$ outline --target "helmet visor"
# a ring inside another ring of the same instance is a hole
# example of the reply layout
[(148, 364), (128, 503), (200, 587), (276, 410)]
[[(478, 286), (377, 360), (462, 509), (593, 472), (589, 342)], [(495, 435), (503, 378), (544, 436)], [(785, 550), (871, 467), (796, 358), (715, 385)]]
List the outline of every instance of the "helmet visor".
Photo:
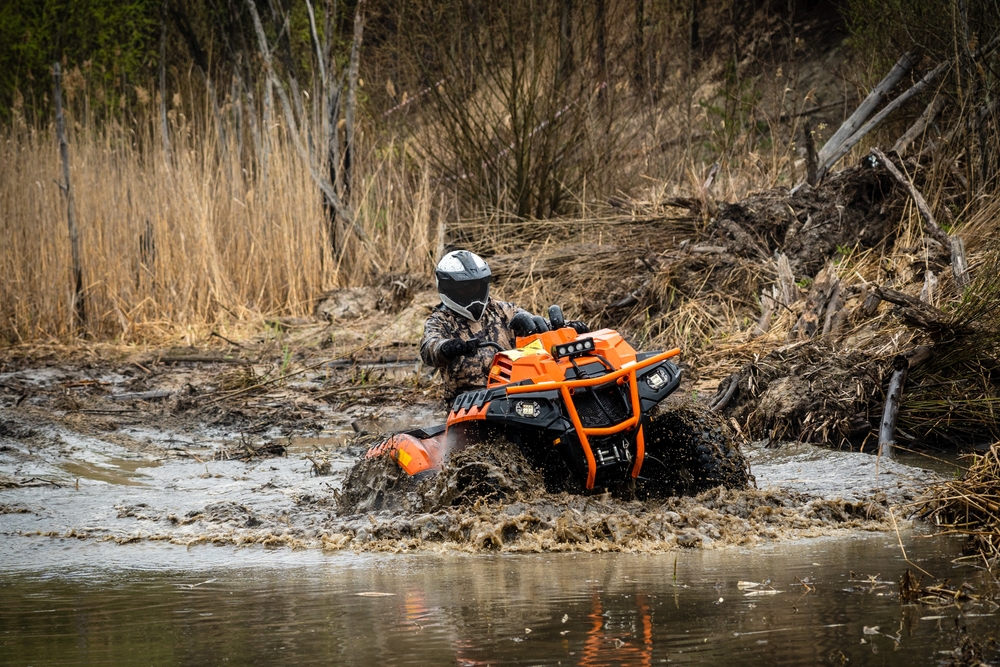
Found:
[(490, 277), (485, 277), (481, 279), (457, 281), (443, 279), (439, 281), (439, 291), (460, 306), (466, 308), (477, 302), (485, 305), (489, 294)]

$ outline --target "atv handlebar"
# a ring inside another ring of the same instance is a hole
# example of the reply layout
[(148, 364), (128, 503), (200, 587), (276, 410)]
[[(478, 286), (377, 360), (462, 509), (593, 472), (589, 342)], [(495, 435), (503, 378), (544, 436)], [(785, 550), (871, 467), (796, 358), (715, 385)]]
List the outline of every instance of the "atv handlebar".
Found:
[(481, 349), (490, 347), (494, 348), (497, 352), (501, 352), (504, 348), (499, 344), (495, 342), (491, 341), (479, 341), (478, 348)]

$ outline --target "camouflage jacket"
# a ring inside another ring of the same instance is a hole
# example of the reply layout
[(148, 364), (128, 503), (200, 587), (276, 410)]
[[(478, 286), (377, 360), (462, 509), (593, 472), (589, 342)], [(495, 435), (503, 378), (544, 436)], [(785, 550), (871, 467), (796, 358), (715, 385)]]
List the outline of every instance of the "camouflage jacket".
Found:
[(505, 349), (514, 349), (516, 337), (510, 328), (510, 322), (521, 309), (512, 303), (497, 300), (491, 297), (479, 321), (470, 320), (440, 304), (434, 310), (426, 322), (420, 345), (420, 356), (425, 363), (442, 369), (446, 401), (450, 403), (458, 393), (469, 389), (485, 387), (488, 374), (495, 351), (493, 348), (481, 348), (476, 355), (455, 358), (449, 361), (440, 354), (441, 345), (447, 340), (455, 338), (466, 340), (476, 339), (495, 342)]

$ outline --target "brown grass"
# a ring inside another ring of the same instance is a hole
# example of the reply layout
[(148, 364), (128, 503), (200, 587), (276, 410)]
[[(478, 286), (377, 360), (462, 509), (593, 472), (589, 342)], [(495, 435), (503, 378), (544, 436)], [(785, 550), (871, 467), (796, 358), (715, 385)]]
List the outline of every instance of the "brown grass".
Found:
[[(307, 164), (292, 146), (277, 109), (255, 109), (225, 97), (213, 106), (204, 88), (187, 82), (170, 104), (172, 154), (164, 153), (155, 95), (145, 93), (114, 122), (98, 125), (87, 113), (86, 90), (67, 90), (71, 176), (81, 237), (82, 264), (88, 320), (84, 328), (73, 328), (66, 205), (57, 183), (60, 166), (53, 126), (32, 127), (19, 120), (0, 130), (0, 294), (0, 343), (77, 342), (81, 336), (130, 343), (183, 337), (189, 343), (213, 330), (223, 333), (274, 317), (308, 315), (326, 290), (342, 286), (369, 284), (388, 274), (412, 273), (428, 277), (444, 245), (470, 247), (489, 256), (508, 255), (539, 259), (572, 244), (607, 245), (615, 251), (575, 279), (571, 293), (524, 272), (498, 284), (498, 293), (538, 312), (554, 301), (584, 307), (604, 285), (594, 280), (598, 274), (619, 278), (624, 297), (637, 258), (697, 236), (708, 220), (662, 204), (667, 197), (682, 195), (705, 201), (736, 201), (752, 191), (796, 183), (804, 169), (794, 141), (801, 131), (795, 112), (814, 104), (801, 96), (809, 83), (767, 69), (756, 79), (755, 102), (736, 119), (721, 119), (709, 106), (723, 106), (722, 62), (714, 58), (684, 77), (668, 78), (657, 101), (635, 95), (625, 80), (608, 91), (617, 96), (623, 137), (596, 183), (586, 180), (571, 195), (573, 213), (567, 220), (523, 220), (484, 204), (475, 216), (459, 218), (456, 190), (417, 158), (428, 151), (413, 145), (436, 136), (419, 108), (411, 113), (409, 126), (393, 131), (390, 121), (363, 120), (351, 207), (367, 241), (340, 229), (334, 237)], [(677, 312), (669, 318), (638, 323), (643, 341), (670, 339), (699, 350), (715, 344), (721, 331), (733, 334), (745, 330), (746, 304), (710, 310), (698, 299), (678, 300), (666, 284), (653, 287), (659, 301)], [(721, 167), (709, 191), (703, 185), (710, 165), (718, 160)], [(640, 313), (600, 312), (599, 317), (635, 321)], [(756, 277), (744, 272), (732, 278), (746, 287)], [(753, 301), (752, 289), (739, 298)]]
[(362, 283), (375, 273), (426, 271), (434, 257), (438, 233), (427, 176), (412, 182), (394, 145), (364, 153), (364, 174), (357, 185), (357, 220), (369, 238), (365, 243), (352, 236), (333, 247), (321, 199), (305, 165), (289, 144), (280, 123), (265, 124), (259, 140), (262, 150), (253, 173), (244, 168), (234, 122), (215, 123), (210, 107), (190, 120), (179, 107), (171, 110), (172, 154), (165, 154), (152, 109), (140, 108), (132, 121), (96, 125), (83, 114), (81, 99), (68, 112), (71, 175), (80, 239), (88, 322), (83, 330), (71, 329), (69, 248), (66, 202), (57, 183), (61, 169), (54, 127), (28, 127), (22, 120), (0, 130), (0, 276), (0, 340), (15, 342), (71, 338), (80, 334), (129, 342), (174, 335), (186, 327), (224, 327), (239, 320), (260, 320), (268, 315), (307, 315), (323, 291), (339, 285)]
[(943, 533), (968, 536), (975, 551), (991, 568), (1000, 556), (1000, 443), (994, 443), (985, 453), (972, 455), (971, 465), (961, 478), (938, 484), (928, 490), (924, 499), (923, 514), (934, 522)]

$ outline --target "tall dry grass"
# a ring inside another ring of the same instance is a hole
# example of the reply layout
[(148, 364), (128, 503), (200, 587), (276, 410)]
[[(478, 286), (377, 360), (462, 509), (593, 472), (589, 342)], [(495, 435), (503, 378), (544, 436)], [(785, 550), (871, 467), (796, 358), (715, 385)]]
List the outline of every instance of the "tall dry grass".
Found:
[(61, 167), (54, 125), (33, 128), (20, 119), (0, 130), (0, 333), (0, 341), (14, 343), (85, 335), (128, 342), (162, 338), (190, 326), (225, 327), (228, 323), (279, 314), (295, 316), (309, 313), (325, 289), (363, 282), (379, 272), (427, 272), (438, 246), (438, 220), (433, 217), (428, 177), (412, 179), (399, 151), (390, 146), (364, 151), (353, 205), (366, 240), (348, 234), (333, 240), (327, 215), (307, 167), (288, 140), (281, 123), (257, 118), (256, 157), (250, 169), (245, 157), (250, 131), (241, 136), (235, 115), (207, 106), (193, 112), (178, 104), (170, 111), (170, 153), (166, 153), (154, 110), (149, 105), (125, 112), (126, 120), (98, 125), (86, 115), (86, 100), (78, 96), (67, 111), (72, 185), (80, 240), (87, 321), (81, 329), (73, 327), (71, 273), (66, 200), (59, 186)]
[[(327, 289), (370, 282), (392, 272), (428, 275), (444, 246), (468, 246), (486, 254), (533, 253), (547, 244), (614, 243), (648, 246), (649, 236), (623, 240), (613, 231), (617, 220), (631, 218), (635, 210), (658, 212), (664, 200), (675, 195), (734, 202), (751, 191), (795, 183), (805, 171), (798, 144), (803, 112), (816, 106), (809, 96), (818, 84), (789, 62), (783, 70), (764, 55), (745, 78), (726, 78), (728, 55), (712, 55), (691, 68), (681, 50), (663, 65), (657, 95), (639, 93), (624, 74), (608, 83), (606, 105), (573, 105), (586, 159), (601, 165), (565, 193), (566, 220), (527, 221), (495, 201), (463, 201), (454, 180), (427, 165), (428, 142), (441, 141), (431, 105), (424, 100), (406, 108), (406, 122), (373, 114), (360, 122), (359, 149), (349, 203), (363, 238), (341, 220), (332, 228), (309, 168), (323, 170), (317, 151), (306, 157), (296, 151), (276, 105), (239, 96), (216, 99), (216, 92), (188, 81), (172, 82), (170, 98), (170, 153), (164, 149), (156, 98), (144, 92), (112, 122), (96, 123), (87, 112), (89, 91), (80, 83), (67, 92), (70, 159), (82, 255), (87, 321), (82, 328), (73, 326), (70, 259), (65, 199), (56, 183), (61, 173), (54, 125), (31, 126), (16, 118), (0, 135), (0, 344), (86, 336), (125, 342), (162, 339), (192, 327), (225, 327), (278, 315), (307, 315)], [(526, 307), (544, 306), (561, 296), (541, 285), (511, 285), (506, 297), (524, 299)], [(706, 339), (719, 323), (706, 321), (697, 304), (689, 304), (683, 322), (689, 335)], [(694, 234), (701, 221), (685, 221), (677, 231), (662, 223), (657, 232), (674, 240)], [(713, 162), (720, 166), (708, 191), (704, 180)], [(299, 130), (315, 137), (305, 120)], [(497, 182), (497, 192), (511, 185)]]

